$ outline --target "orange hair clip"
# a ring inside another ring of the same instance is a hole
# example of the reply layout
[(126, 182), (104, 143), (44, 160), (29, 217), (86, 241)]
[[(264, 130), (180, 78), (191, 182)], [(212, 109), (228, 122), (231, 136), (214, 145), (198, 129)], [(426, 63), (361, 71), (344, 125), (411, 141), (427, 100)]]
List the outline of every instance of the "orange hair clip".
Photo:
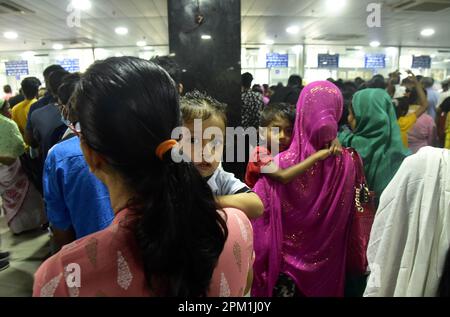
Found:
[(178, 143), (176, 140), (167, 140), (162, 143), (157, 147), (156, 152), (157, 157), (162, 161), (163, 160), (163, 156), (170, 150), (174, 148)]

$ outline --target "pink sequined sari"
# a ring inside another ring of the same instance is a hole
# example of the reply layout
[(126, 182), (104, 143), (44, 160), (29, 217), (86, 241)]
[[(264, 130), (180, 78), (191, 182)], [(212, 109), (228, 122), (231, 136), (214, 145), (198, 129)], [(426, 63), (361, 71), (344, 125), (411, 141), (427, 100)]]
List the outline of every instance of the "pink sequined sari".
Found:
[[(355, 178), (355, 168), (350, 154), (345, 150), (341, 156), (333, 156), (317, 164), (307, 172), (288, 185), (283, 185), (264, 177), (256, 184), (254, 191), (263, 199), (265, 207), (265, 215), (254, 222), (254, 241), (256, 257), (254, 269), (255, 276), (252, 295), (259, 297), (271, 297), (281, 272), (292, 278), (300, 292), (307, 297), (338, 297), (344, 294), (346, 250), (352, 215)], [(313, 83), (303, 89), (297, 107), (297, 114), (292, 143), (289, 149), (275, 158), (275, 162), (282, 168), (287, 168), (304, 160), (314, 153), (323, 148), (337, 137), (338, 123), (343, 111), (343, 98), (337, 87), (331, 83), (322, 81)]]

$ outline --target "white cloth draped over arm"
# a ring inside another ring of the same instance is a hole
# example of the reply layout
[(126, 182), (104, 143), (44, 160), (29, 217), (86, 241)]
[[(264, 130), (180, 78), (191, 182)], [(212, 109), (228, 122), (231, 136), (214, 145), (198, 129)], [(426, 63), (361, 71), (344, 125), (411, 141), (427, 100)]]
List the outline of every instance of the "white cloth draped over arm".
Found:
[(406, 159), (397, 173), (383, 193), (373, 227), (367, 254), (371, 273), (365, 293), (366, 297), (424, 297), (436, 296), (450, 243), (450, 172), (449, 161), (450, 151), (427, 147), (422, 149), (416, 154)]

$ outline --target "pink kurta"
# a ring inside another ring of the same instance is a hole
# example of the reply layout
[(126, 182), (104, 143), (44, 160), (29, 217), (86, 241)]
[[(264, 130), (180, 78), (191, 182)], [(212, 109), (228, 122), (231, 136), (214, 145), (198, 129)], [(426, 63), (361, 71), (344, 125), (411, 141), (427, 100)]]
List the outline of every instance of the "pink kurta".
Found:
[[(134, 229), (137, 218), (131, 211), (125, 210), (117, 214), (113, 223), (109, 228), (84, 238), (64, 247), (60, 252), (46, 261), (39, 269), (35, 275), (35, 279), (33, 296), (40, 297), (149, 297), (154, 295), (147, 285), (139, 250), (136, 242)], [(208, 295), (212, 297), (236, 297), (243, 296), (246, 287), (248, 274), (253, 264), (254, 255), (253, 250), (253, 233), (250, 221), (242, 212), (234, 209), (226, 209), (227, 223), (229, 234), (225, 246), (213, 275)], [(80, 269), (79, 287), (73, 283), (67, 284), (65, 280), (76, 281), (70, 278), (75, 276), (73, 268), (69, 264), (78, 264)]]

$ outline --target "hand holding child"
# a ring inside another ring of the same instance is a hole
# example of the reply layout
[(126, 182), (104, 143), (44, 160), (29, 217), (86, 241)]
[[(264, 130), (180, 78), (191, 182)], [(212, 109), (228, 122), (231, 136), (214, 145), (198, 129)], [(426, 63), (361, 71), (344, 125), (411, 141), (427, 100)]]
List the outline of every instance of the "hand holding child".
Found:
[(342, 146), (339, 141), (340, 140), (336, 139), (331, 143), (330, 148), (331, 149), (329, 149), (333, 155), (338, 155), (342, 154)]

